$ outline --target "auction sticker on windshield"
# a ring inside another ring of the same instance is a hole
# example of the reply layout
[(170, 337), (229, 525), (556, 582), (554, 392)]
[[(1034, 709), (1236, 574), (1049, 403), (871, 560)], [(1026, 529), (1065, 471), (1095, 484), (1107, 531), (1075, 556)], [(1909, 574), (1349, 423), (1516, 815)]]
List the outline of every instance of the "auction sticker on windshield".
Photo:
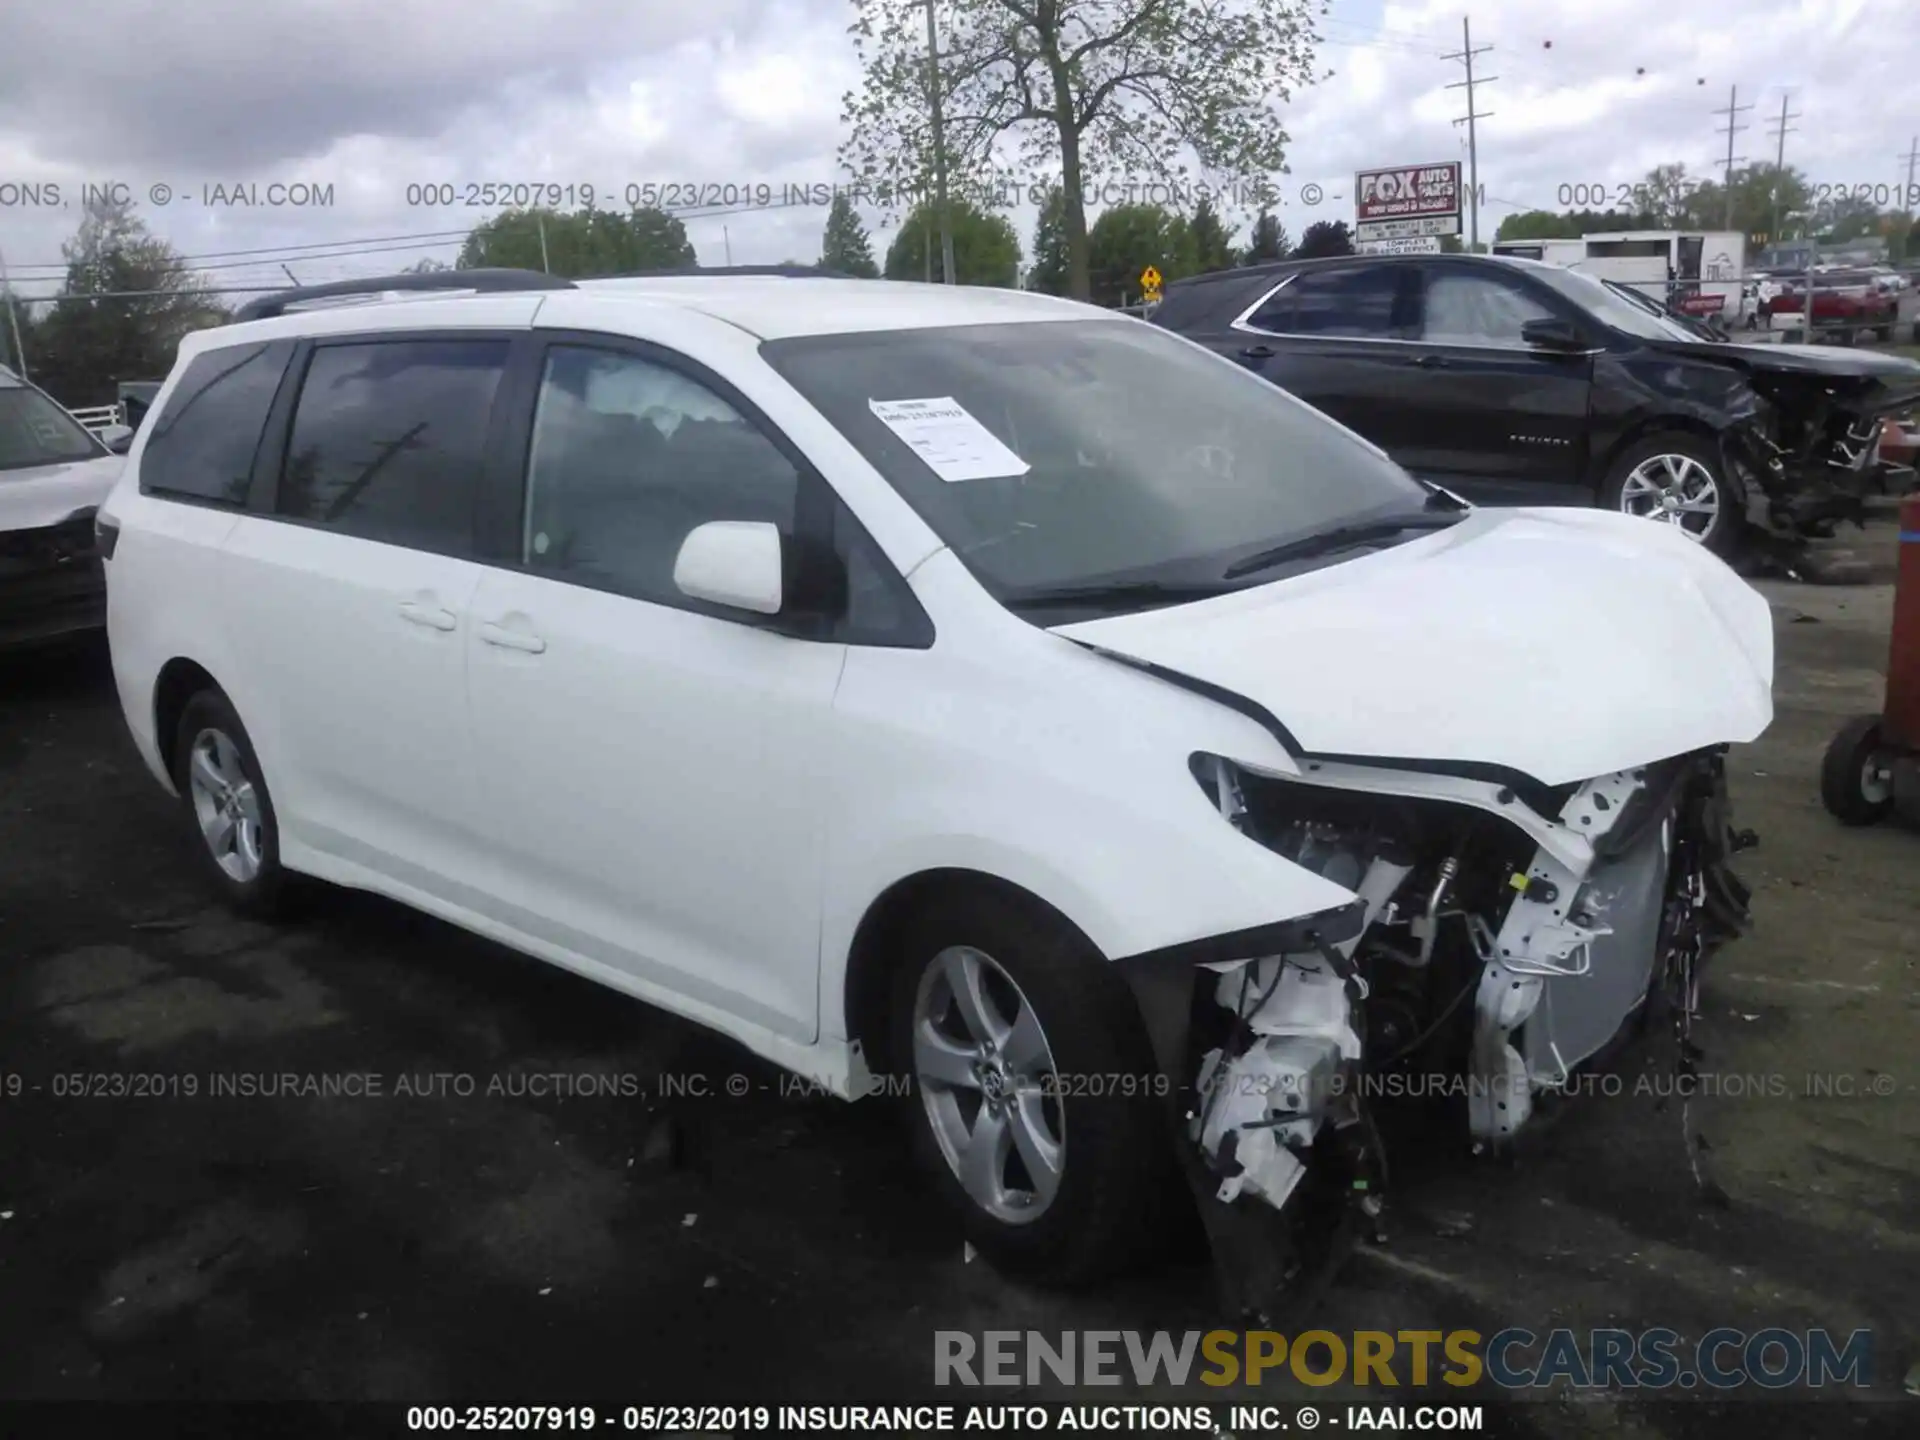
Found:
[(1010, 478), (1027, 474), (1029, 465), (991, 433), (978, 419), (951, 397), (883, 401), (869, 400), (870, 410), (945, 481), (952, 482), (991, 478)]

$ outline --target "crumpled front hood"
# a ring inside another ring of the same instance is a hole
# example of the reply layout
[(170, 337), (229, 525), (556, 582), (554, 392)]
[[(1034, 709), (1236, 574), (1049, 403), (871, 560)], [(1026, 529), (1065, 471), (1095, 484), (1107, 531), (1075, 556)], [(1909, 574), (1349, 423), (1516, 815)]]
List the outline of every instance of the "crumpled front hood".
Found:
[(1446, 531), (1282, 581), (1199, 603), (1053, 628), (1065, 637), (1232, 692), (1269, 711), (1306, 754), (1499, 766), (1559, 786), (1713, 745), (1754, 740), (1772, 720), (1773, 635), (1768, 603), (1723, 563), (1667, 525), (1601, 511), (1481, 509)]
[(91, 459), (23, 469), (0, 470), (0, 531), (42, 528), (60, 523), (83, 509), (96, 509), (109, 495), (124, 466), (124, 456), (103, 456)]
[(1920, 362), (1900, 355), (1848, 347), (1785, 344), (1659, 341), (1651, 347), (1666, 352), (1735, 364), (1757, 379), (1786, 376), (1809, 381), (1864, 413), (1882, 413), (1920, 400)]

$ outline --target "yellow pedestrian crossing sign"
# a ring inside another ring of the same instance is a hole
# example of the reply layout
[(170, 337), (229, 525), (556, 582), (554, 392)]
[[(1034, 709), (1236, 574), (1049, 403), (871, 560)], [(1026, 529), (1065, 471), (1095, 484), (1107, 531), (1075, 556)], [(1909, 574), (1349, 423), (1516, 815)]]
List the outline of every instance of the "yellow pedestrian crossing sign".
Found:
[(1162, 285), (1162, 277), (1156, 267), (1150, 265), (1141, 273), (1140, 282), (1146, 299), (1157, 299)]

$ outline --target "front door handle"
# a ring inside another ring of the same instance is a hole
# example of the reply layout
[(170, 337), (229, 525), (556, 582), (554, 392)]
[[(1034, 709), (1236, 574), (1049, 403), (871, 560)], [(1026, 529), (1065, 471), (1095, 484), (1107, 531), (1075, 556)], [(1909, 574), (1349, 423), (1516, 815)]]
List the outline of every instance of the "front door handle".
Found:
[(489, 622), (480, 626), (480, 636), (486, 643), (502, 648), (533, 654), (543, 653), (546, 648), (546, 642), (538, 636)]
[(1445, 357), (1432, 353), (1427, 353), (1414, 358), (1410, 363), (1421, 368), (1432, 369), (1445, 368), (1447, 363)]
[(1238, 353), (1239, 358), (1246, 360), (1262, 360), (1273, 357), (1275, 351), (1263, 344), (1257, 344), (1241, 349)]
[(450, 610), (417, 602), (403, 602), (398, 609), (401, 617), (409, 622), (444, 632), (450, 632), (456, 627), (457, 618)]

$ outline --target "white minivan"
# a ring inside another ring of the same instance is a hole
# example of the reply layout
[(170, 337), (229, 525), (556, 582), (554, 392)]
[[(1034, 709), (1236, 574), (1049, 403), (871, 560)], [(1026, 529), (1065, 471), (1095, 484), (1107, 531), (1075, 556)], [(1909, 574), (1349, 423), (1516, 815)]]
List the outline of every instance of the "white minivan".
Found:
[(1465, 1133), (1498, 1148), (1582, 1065), (1655, 1008), (1686, 1022), (1702, 955), (1745, 923), (1722, 755), (1771, 721), (1772, 632), (1767, 604), (1719, 560), (1671, 528), (1592, 510), (1475, 510), (1234, 363), (1140, 320), (1033, 293), (723, 272), (575, 284), (526, 272), (474, 271), (287, 292), (187, 340), (100, 518), (113, 667), (130, 732), (157, 779), (177, 795), (210, 879), (239, 907), (266, 914), (309, 879), (372, 890), (709, 1026), (847, 1097), (904, 1090), (916, 1152), (987, 1254), (1061, 1281), (1100, 1275), (1135, 1254), (1185, 1185), (1217, 1236), (1295, 1233), (1282, 1214), (1320, 1190), (1377, 1208), (1382, 1156), (1363, 1081), (1406, 1071), (1463, 1078)]

